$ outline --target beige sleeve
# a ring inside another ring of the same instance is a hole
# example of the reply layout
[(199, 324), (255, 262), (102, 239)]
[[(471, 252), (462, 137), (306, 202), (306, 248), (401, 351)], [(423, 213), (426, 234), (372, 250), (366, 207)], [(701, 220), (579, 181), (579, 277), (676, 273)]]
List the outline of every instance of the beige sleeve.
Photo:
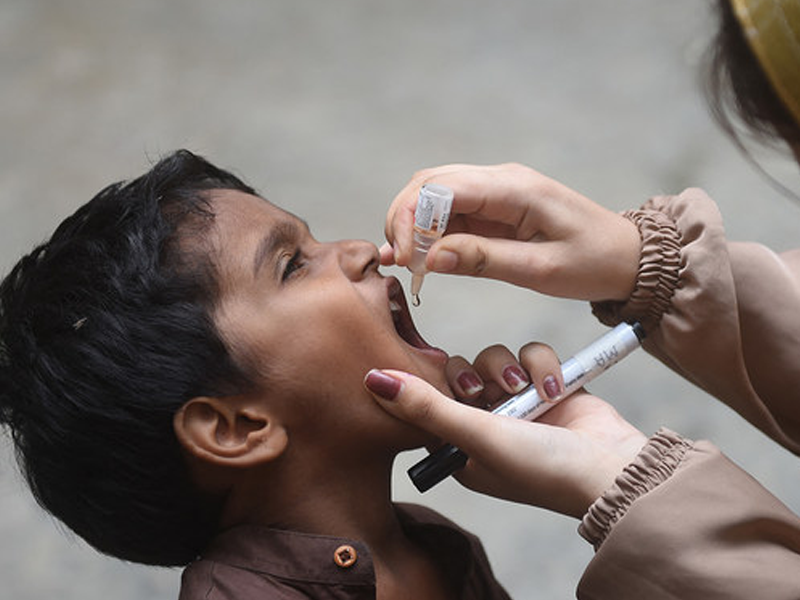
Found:
[(580, 527), (580, 532), (597, 550), (578, 587), (577, 595), (580, 600), (674, 599), (679, 600), (748, 599), (771, 600), (800, 598), (800, 519), (752, 478), (725, 457), (710, 443), (688, 441), (663, 429), (651, 439), (637, 458), (617, 479), (613, 487), (593, 504)]
[(594, 313), (606, 324), (640, 320), (647, 331), (644, 348), (675, 371), (727, 404), (760, 429), (796, 454), (800, 454), (800, 403), (794, 390), (800, 389), (800, 263), (795, 252), (779, 255), (758, 244), (729, 242), (726, 237), (721, 216), (715, 204), (701, 189), (689, 189), (677, 196), (664, 196), (651, 199), (639, 210), (625, 214), (639, 226), (642, 237), (642, 252), (637, 287), (627, 303), (593, 303)]

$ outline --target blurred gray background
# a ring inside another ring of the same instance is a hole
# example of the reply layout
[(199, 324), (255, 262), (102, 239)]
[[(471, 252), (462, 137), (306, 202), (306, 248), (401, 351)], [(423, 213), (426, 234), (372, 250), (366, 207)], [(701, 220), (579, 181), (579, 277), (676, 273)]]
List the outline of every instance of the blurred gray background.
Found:
[[(781, 250), (797, 244), (800, 207), (774, 190), (723, 136), (707, 114), (696, 73), (711, 25), (706, 0), (516, 0), (492, 3), (469, 0), (338, 1), (266, 0), (102, 0), (1, 0), (0, 5), (0, 267), (4, 274), (23, 252), (46, 237), (61, 220), (108, 183), (141, 174), (163, 153), (185, 146), (238, 173), (273, 201), (307, 218), (318, 239), (357, 237), (381, 243), (385, 207), (416, 169), (448, 162), (494, 163), (512, 161), (527, 163), (614, 209), (635, 208), (650, 195), (701, 185), (720, 203), (731, 239), (759, 240)], [(15, 469), (8, 440), (3, 436), (0, 466), (0, 596), (11, 599), (171, 599), (177, 595), (180, 571), (137, 567), (99, 556), (37, 509)], [(574, 587), (592, 551), (576, 532), (576, 520), (477, 496), (451, 481), (420, 497), (407, 482), (403, 471), (422, 456), (414, 452), (398, 461), (397, 498), (428, 503), (482, 536), (499, 578), (516, 598), (560, 599), (574, 596)], [(590, 387), (648, 434), (663, 424), (693, 437), (711, 439), (794, 509), (800, 512), (800, 462), (715, 401), (687, 384), (640, 352)], [(514, 349), (533, 338), (551, 343), (564, 357), (603, 331), (585, 304), (546, 298), (503, 284), (434, 276), (427, 279), (421, 308), (415, 310), (418, 326), (430, 342), (471, 358), (487, 344), (501, 342)], [(767, 153), (758, 157), (777, 178), (798, 187), (797, 165)]]

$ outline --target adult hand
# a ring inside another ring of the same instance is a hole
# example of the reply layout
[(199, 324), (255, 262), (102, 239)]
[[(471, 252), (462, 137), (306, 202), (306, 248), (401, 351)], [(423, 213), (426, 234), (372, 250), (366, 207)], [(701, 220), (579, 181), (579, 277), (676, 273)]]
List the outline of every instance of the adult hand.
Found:
[(514, 164), (492, 166), (450, 165), (419, 171), (395, 198), (387, 214), (385, 232), (388, 243), (381, 250), (381, 264), (409, 265), (412, 249), (413, 220), (419, 189), (423, 184), (433, 182), (451, 187), (454, 192), (454, 202), (446, 235), (431, 247), (426, 262), (429, 271), (493, 278), (555, 296), (586, 300), (626, 300), (633, 290), (638, 268), (641, 243), (637, 228), (628, 220), (555, 181), (525, 166)]
[[(461, 357), (452, 358), (447, 371), (452, 389), (474, 406), (448, 398), (422, 379), (408, 373), (392, 370), (370, 371), (365, 378), (365, 384), (382, 408), (394, 416), (429, 432), (459, 447), (470, 456), (468, 464), (455, 476), (466, 486), (481, 493), (545, 508), (581, 519), (589, 507), (613, 482), (615, 478), (635, 457), (646, 441), (646, 437), (626, 421), (606, 402), (583, 391), (561, 401), (534, 423), (494, 415), (473, 405), (497, 400), (502, 392), (518, 391), (507, 376), (507, 369), (521, 366), (506, 348), (494, 346), (481, 353), (472, 367)], [(531, 370), (531, 377), (540, 389), (544, 378), (558, 362), (550, 350), (539, 344), (530, 344), (522, 349), (519, 360)], [(478, 383), (465, 386), (469, 378)]]

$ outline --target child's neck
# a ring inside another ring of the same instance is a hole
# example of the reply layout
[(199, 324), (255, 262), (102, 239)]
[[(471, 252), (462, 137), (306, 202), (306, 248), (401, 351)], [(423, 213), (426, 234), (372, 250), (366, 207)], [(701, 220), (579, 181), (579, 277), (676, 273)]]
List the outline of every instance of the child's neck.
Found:
[(242, 523), (258, 524), (281, 529), (361, 540), (376, 550), (386, 545), (391, 546), (402, 531), (391, 498), (391, 474), (392, 460), (389, 458), (368, 463), (364, 460), (349, 464), (325, 465), (315, 468), (306, 462), (299, 468), (284, 464), (265, 473), (256, 473), (238, 484), (228, 499), (223, 514), (223, 528)]
[(441, 575), (430, 557), (405, 535), (391, 498), (391, 460), (383, 464), (365, 465), (362, 461), (352, 471), (342, 464), (315, 474), (306, 468), (303, 475), (290, 471), (283, 478), (278, 471), (256, 479), (233, 494), (224, 511), (223, 527), (244, 523), (259, 524), (280, 529), (359, 540), (369, 547), (375, 568), (378, 596), (382, 600), (408, 597), (408, 581), (415, 581), (415, 597), (421, 600), (448, 598)]

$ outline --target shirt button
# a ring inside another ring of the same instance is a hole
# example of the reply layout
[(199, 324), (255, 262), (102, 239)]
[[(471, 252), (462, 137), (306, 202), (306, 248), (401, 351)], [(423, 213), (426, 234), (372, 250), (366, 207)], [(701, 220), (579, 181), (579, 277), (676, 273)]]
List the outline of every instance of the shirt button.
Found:
[(340, 545), (334, 552), (334, 561), (340, 568), (348, 568), (354, 565), (357, 560), (357, 552), (351, 545)]

